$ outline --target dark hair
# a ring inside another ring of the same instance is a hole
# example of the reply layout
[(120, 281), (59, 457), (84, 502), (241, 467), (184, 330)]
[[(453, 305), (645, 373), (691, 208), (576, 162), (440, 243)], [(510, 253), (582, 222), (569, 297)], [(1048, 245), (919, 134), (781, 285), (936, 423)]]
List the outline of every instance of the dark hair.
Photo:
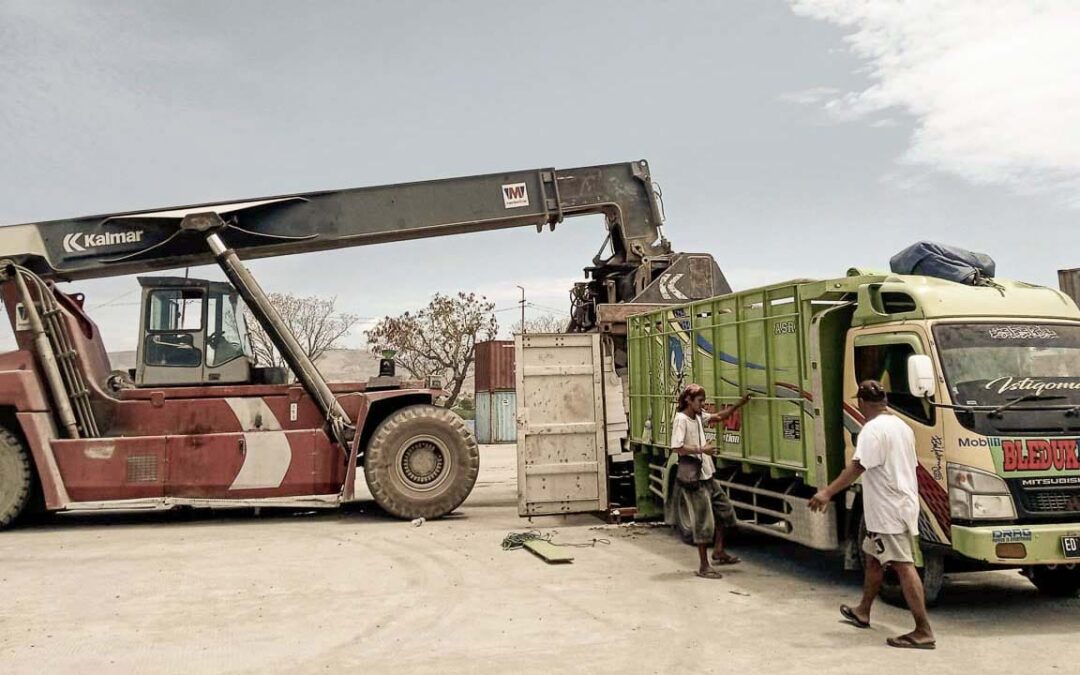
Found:
[(678, 397), (677, 408), (677, 412), (683, 412), (688, 406), (690, 401), (698, 396), (705, 397), (706, 393), (703, 386), (696, 384), (689, 384), (683, 390)]
[(872, 403), (882, 403), (886, 401), (887, 397), (884, 387), (881, 383), (875, 380), (865, 380), (858, 385), (857, 398)]

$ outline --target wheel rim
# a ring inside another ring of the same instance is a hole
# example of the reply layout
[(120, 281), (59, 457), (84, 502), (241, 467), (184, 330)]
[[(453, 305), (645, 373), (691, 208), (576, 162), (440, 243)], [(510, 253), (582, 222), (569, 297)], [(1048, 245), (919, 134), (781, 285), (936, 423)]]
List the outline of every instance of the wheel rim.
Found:
[(453, 472), (454, 462), (452, 453), (441, 439), (428, 435), (413, 436), (400, 446), (394, 465), (396, 477), (409, 489), (419, 492), (431, 492), (443, 486)]

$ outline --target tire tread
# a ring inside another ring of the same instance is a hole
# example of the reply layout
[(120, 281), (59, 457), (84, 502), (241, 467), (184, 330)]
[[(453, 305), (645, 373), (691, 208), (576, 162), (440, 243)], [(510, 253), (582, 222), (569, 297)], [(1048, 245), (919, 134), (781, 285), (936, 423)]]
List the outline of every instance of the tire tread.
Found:
[[(432, 405), (422, 404), (409, 406), (394, 412), (379, 424), (369, 443), (365, 459), (365, 479), (372, 494), (378, 504), (389, 513), (400, 518), (412, 518), (421, 517), (432, 519), (444, 516), (456, 509), (471, 492), (479, 472), (479, 449), (474, 436), (468, 429), (460, 417), (447, 409)], [(381, 460), (381, 453), (393, 450), (385, 447), (396, 432), (403, 427), (419, 419), (433, 417), (448, 424), (466, 445), (467, 457), (464, 468), (464, 479), (459, 478), (444, 495), (430, 504), (417, 504), (401, 498), (387, 481), (380, 480), (376, 475), (381, 472), (377, 465)], [(376, 465), (373, 471), (368, 469), (372, 464)]]
[(19, 481), (16, 486), (17, 496), (14, 502), (5, 507), (0, 506), (0, 529), (5, 529), (11, 526), (24, 511), (30, 499), (30, 494), (33, 483), (33, 468), (28, 454), (23, 443), (15, 434), (5, 427), (0, 427), (0, 453), (11, 453), (19, 467), (15, 475), (0, 475), (0, 481)]

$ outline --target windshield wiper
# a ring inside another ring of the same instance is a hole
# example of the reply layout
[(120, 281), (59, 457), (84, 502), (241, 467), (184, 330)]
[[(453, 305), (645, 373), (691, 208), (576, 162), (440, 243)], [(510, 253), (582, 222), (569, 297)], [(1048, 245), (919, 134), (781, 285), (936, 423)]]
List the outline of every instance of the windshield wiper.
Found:
[(1026, 394), (1009, 400), (1005, 403), (998, 406), (991, 410), (988, 414), (989, 417), (994, 418), (1000, 417), (1000, 413), (1020, 403), (1036, 400), (1042, 401), (1055, 400), (1060, 400), (1066, 398), (1065, 396), (1048, 396), (1044, 397), (1037, 394)]

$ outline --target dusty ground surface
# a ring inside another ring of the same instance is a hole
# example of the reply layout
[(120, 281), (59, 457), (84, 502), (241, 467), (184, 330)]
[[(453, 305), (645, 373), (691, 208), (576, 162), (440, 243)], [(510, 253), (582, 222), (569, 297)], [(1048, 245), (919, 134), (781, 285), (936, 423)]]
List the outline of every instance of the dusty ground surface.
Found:
[(126, 672), (400, 672), (418, 673), (665, 672), (799, 673), (815, 670), (856, 673), (967, 672), (1075, 673), (1080, 665), (1080, 600), (1045, 600), (1014, 571), (951, 578), (943, 605), (932, 613), (941, 644), (936, 652), (900, 651), (883, 646), (886, 637), (909, 628), (907, 612), (883, 605), (875, 609), (873, 630), (859, 631), (838, 621), (837, 604), (857, 598), (858, 580), (839, 571), (839, 560), (769, 539), (742, 537), (736, 550), (747, 561), (718, 582), (693, 578), (694, 553), (663, 528), (599, 529), (594, 517), (537, 519), (531, 526), (553, 532), (557, 542), (586, 542), (601, 536), (612, 543), (576, 550), (572, 565), (549, 566), (526, 551), (503, 552), (499, 545), (506, 532), (528, 529), (529, 523), (517, 517), (512, 447), (485, 447), (479, 484), (458, 516), (417, 527), (382, 516), (370, 505), (341, 513), (255, 515), (250, 512), (188, 516), (157, 515), (80, 517), (0, 534), (0, 671), (5, 673)]

